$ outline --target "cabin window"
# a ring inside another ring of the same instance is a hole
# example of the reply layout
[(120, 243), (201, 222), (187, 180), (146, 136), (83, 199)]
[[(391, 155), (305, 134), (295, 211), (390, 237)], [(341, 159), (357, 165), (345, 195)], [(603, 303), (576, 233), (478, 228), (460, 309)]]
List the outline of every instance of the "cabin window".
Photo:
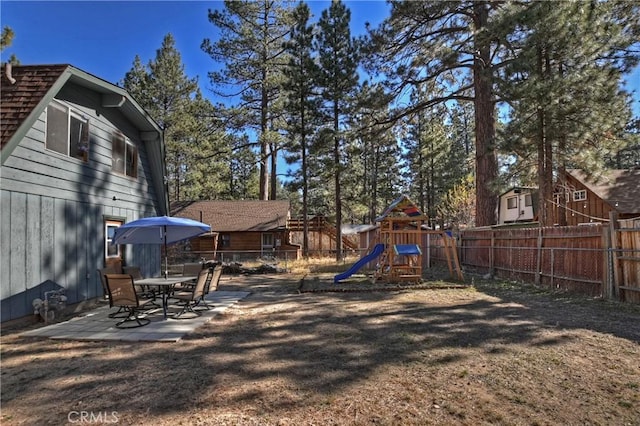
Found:
[(131, 142), (126, 139), (124, 135), (118, 132), (113, 134), (112, 141), (112, 170), (117, 173), (123, 174), (135, 178), (137, 177), (138, 153), (137, 148)]
[(510, 197), (508, 198), (507, 199), (507, 208), (510, 209), (516, 209), (517, 207), (517, 197)]
[(262, 236), (262, 249), (273, 249), (274, 247), (274, 235), (271, 233), (263, 233)]
[(226, 248), (230, 247), (230, 234), (220, 234), (220, 248)]
[(583, 201), (587, 199), (587, 195), (586, 190), (578, 190), (573, 192), (573, 201)]
[(532, 195), (530, 194), (526, 194), (525, 197), (525, 206), (527, 207), (532, 206)]
[(89, 124), (88, 120), (78, 112), (58, 102), (53, 102), (47, 107), (46, 122), (46, 140), (45, 145), (47, 149), (71, 157), (87, 162), (89, 149)]

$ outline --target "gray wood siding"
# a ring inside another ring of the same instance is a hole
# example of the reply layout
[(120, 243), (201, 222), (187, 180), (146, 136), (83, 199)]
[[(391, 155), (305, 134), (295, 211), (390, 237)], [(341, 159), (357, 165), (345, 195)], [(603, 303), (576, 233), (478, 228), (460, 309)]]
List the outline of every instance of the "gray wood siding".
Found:
[[(57, 97), (89, 118), (90, 138), (89, 159), (87, 163), (45, 149), (46, 111), (42, 114), (0, 170), (0, 280), (1, 322), (33, 314), (32, 301), (58, 285), (64, 287), (70, 304), (102, 296), (102, 287), (96, 270), (104, 265), (104, 217), (119, 217), (129, 221), (158, 214), (156, 207), (158, 198), (150, 182), (151, 174), (144, 143), (140, 140), (138, 132), (118, 110), (101, 108), (99, 95), (69, 84)], [(138, 148), (138, 177), (135, 179), (111, 172), (111, 134), (117, 128)], [(124, 263), (140, 265), (145, 275), (160, 274), (160, 247), (147, 245), (126, 246)]]

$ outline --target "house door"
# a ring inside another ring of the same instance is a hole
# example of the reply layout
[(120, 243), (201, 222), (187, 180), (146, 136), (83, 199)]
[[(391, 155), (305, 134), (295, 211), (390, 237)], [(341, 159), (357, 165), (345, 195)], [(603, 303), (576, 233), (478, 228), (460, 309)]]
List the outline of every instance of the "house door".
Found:
[(123, 259), (122, 246), (118, 245), (113, 245), (112, 242), (115, 235), (115, 230), (123, 224), (124, 220), (105, 219), (104, 224), (104, 263), (105, 267), (112, 267), (117, 270), (121, 270)]
[(263, 233), (262, 236), (261, 253), (262, 255), (267, 254), (273, 254), (274, 246), (274, 237), (272, 233)]

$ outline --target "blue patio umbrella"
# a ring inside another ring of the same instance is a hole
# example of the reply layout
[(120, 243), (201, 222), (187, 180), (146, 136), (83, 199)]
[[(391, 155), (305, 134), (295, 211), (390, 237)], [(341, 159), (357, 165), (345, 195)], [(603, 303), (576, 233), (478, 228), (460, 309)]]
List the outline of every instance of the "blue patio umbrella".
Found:
[(211, 227), (203, 223), (191, 219), (176, 217), (160, 216), (158, 217), (149, 217), (140, 219), (126, 223), (116, 229), (112, 244), (159, 244), (164, 245), (165, 251), (165, 278), (167, 275), (168, 263), (166, 245), (186, 240), (198, 235), (211, 231)]

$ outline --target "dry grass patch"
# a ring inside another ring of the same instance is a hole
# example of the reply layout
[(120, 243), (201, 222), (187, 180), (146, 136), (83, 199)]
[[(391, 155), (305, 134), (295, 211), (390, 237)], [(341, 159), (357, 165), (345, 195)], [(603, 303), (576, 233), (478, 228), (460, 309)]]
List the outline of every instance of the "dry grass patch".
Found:
[(251, 295), (177, 344), (84, 342), (26, 339), (12, 333), (2, 335), (2, 424), (66, 424), (70, 411), (115, 412), (121, 424), (178, 425), (339, 425), (458, 424), (462, 425), (575, 424), (638, 424), (640, 414), (640, 308), (505, 284), (482, 282), (466, 288), (352, 292), (299, 293), (300, 275), (276, 275), (226, 278), (220, 288), (251, 290)]

